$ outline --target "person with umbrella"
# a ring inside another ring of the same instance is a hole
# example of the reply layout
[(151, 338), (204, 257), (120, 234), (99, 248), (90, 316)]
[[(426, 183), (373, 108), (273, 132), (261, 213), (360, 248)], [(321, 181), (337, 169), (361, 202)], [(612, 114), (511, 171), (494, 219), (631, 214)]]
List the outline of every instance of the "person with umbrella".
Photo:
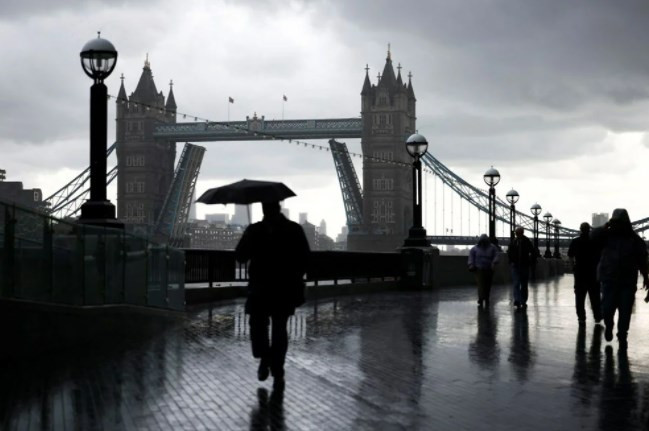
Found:
[[(232, 203), (249, 204), (253, 202), (261, 202), (264, 215), (262, 221), (248, 226), (235, 250), (236, 260), (243, 263), (248, 262), (248, 295), (245, 306), (245, 311), (249, 316), (251, 344), (253, 357), (260, 359), (258, 370), (258, 380), (265, 381), (272, 372), (274, 390), (284, 390), (284, 366), (288, 345), (287, 321), (290, 316), (294, 314), (296, 307), (304, 303), (304, 280), (310, 251), (306, 235), (300, 225), (287, 219), (281, 212), (280, 201), (295, 194), (282, 183), (244, 180), (237, 183), (207, 191), (197, 201), (207, 203)], [(272, 320), (271, 339), (267, 331)]]

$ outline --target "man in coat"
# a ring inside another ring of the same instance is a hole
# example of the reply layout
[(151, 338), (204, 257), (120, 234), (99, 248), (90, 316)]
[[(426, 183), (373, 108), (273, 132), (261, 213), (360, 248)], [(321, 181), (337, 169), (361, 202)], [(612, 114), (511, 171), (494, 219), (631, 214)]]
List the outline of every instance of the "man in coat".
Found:
[(603, 227), (593, 229), (591, 236), (596, 245), (601, 249), (601, 253), (598, 268), (598, 278), (601, 285), (602, 299), (602, 309), (605, 326), (605, 340), (611, 342), (613, 337), (614, 320), (615, 312), (619, 311), (617, 336), (620, 348), (625, 349), (627, 345), (627, 335), (636, 292), (638, 271), (642, 274), (644, 289), (649, 288), (649, 276), (647, 270), (647, 260), (648, 256), (646, 244), (633, 230), (628, 213), (625, 209), (618, 208), (613, 211), (611, 218)]
[(515, 228), (515, 235), (508, 248), (507, 253), (512, 273), (514, 306), (517, 308), (527, 308), (528, 290), (528, 283), (530, 271), (530, 267), (535, 263), (536, 252), (532, 243), (524, 234), (524, 228), (520, 226)]
[(586, 320), (585, 301), (587, 294), (589, 297), (594, 319), (598, 324), (601, 320), (602, 316), (600, 294), (600, 287), (597, 281), (597, 267), (599, 259), (599, 251), (596, 245), (590, 238), (590, 226), (586, 221), (580, 225), (580, 236), (572, 240), (569, 247), (568, 254), (573, 268), (574, 278), (574, 287), (576, 311), (579, 324), (583, 324)]
[[(289, 316), (293, 315), (296, 307), (304, 303), (304, 277), (310, 250), (304, 231), (300, 225), (287, 219), (281, 212), (279, 201), (262, 203), (264, 217), (262, 221), (251, 225), (246, 229), (235, 251), (236, 259), (241, 263), (249, 262), (248, 273), (248, 295), (244, 310), (249, 314), (250, 333), (253, 357), (260, 359), (258, 377), (260, 381), (266, 380), (270, 372), (274, 377), (273, 388), (284, 389), (284, 365), (288, 344), (287, 323)], [(271, 339), (269, 342), (268, 327), (272, 319)]]

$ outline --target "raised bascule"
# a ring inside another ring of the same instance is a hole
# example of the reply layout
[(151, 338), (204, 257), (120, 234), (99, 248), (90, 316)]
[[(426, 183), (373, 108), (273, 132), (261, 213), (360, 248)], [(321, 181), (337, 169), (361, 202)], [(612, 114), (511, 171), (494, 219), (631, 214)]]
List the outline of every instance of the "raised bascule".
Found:
[[(412, 192), (411, 161), (404, 148), (405, 139), (416, 130), (416, 102), (411, 73), (404, 83), (399, 64), (395, 73), (389, 49), (385, 65), (375, 84), (371, 82), (367, 66), (361, 93), (361, 117), (346, 118), (283, 120), (266, 120), (264, 116), (247, 117), (245, 121), (221, 122), (198, 122), (182, 115), (187, 122), (177, 122), (177, 109), (172, 82), (167, 97), (156, 88), (148, 57), (135, 90), (127, 97), (123, 76), (116, 102), (116, 142), (108, 149), (107, 157), (116, 149), (117, 163), (107, 174), (107, 183), (117, 178), (117, 217), (129, 230), (172, 245), (181, 246), (205, 148), (188, 142), (327, 139), (340, 185), (349, 230), (348, 250), (391, 251), (401, 246), (412, 222)], [(487, 192), (463, 180), (428, 152), (422, 160), (424, 166), (465, 201), (484, 213), (488, 213)], [(50, 213), (63, 217), (76, 215), (88, 191), (88, 168), (47, 199)], [(346, 145), (338, 139), (360, 138), (363, 155), (362, 189)], [(509, 204), (497, 198), (496, 219), (505, 224), (509, 223)], [(527, 228), (531, 228), (533, 217), (517, 211), (517, 222)], [(633, 222), (636, 232), (649, 229), (649, 217)], [(559, 234), (564, 238), (576, 236), (579, 231), (561, 226)], [(175, 168), (176, 142), (187, 143)], [(458, 236), (448, 242), (458, 244), (466, 242)], [(442, 236), (430, 239), (449, 241)]]

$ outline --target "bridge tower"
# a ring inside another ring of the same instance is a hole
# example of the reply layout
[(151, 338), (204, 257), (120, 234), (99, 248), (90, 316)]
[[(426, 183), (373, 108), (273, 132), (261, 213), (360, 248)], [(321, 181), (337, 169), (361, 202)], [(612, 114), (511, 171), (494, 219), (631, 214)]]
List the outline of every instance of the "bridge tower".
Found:
[(161, 141), (153, 137), (154, 125), (162, 123), (176, 123), (176, 107), (172, 82), (166, 102), (162, 92), (157, 90), (147, 56), (136, 90), (127, 98), (123, 78), (116, 103), (116, 128), (118, 176), (117, 192), (118, 218), (131, 231), (144, 235), (150, 235), (161, 210), (174, 175), (174, 164), (176, 152), (175, 142)]
[(390, 251), (402, 246), (412, 222), (412, 173), (402, 165), (385, 162), (390, 161), (411, 164), (412, 162), (405, 149), (405, 139), (416, 130), (416, 100), (410, 74), (407, 84), (402, 81), (401, 66), (396, 67), (399, 72), (395, 75), (389, 48), (383, 72), (379, 77), (376, 85), (371, 84), (368, 67), (361, 93), (361, 105), (362, 131), (361, 144), (364, 157), (363, 162), (363, 226), (358, 232), (350, 232), (348, 239), (348, 250)]

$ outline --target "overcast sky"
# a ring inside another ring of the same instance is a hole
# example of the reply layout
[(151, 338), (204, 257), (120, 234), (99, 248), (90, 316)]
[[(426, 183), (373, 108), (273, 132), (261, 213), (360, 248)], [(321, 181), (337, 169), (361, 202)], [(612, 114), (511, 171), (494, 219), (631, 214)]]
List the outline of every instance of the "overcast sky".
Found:
[[(282, 95), (286, 95), (285, 118), (358, 117), (366, 62), (374, 83), (385, 62), (387, 43), (391, 43), (393, 62), (402, 64), (404, 74), (411, 70), (417, 100), (418, 130), (428, 138), (432, 154), (473, 185), (483, 187), (482, 173), (493, 164), (503, 176), (497, 192), (502, 197), (513, 186), (521, 195), (519, 208), (526, 210), (536, 201), (563, 221), (565, 226), (576, 227), (594, 212), (611, 212), (614, 207), (627, 207), (633, 220), (649, 216), (647, 196), (649, 144), (647, 129), (649, 109), (649, 2), (642, 0), (536, 0), (318, 1), (64, 1), (4, 0), (0, 6), (0, 55), (4, 65), (0, 88), (0, 168), (7, 169), (7, 179), (23, 181), (26, 188), (41, 187), (46, 195), (61, 187), (88, 165), (89, 80), (82, 72), (78, 57), (81, 47), (99, 31), (120, 51), (117, 67), (106, 83), (111, 94), (116, 95), (123, 72), (128, 95), (135, 89), (147, 52), (157, 87), (166, 95), (172, 78), (178, 111), (217, 121), (227, 120), (229, 96), (236, 100), (230, 107), (230, 119), (241, 120), (256, 113), (270, 119), (282, 118)], [(310, 222), (328, 221), (328, 233), (334, 237), (345, 221), (342, 199), (330, 153), (300, 148), (279, 142), (217, 143), (199, 144), (207, 147), (197, 191), (245, 178), (282, 180), (299, 194), (286, 202), (295, 220), (298, 212), (308, 212)], [(442, 233), (442, 220), (457, 233), (478, 234), (477, 215), (455, 200), (451, 219), (451, 198), (438, 187), (436, 197), (433, 177), (428, 175), (426, 223), (429, 233)], [(114, 141), (114, 103), (109, 104), (109, 142)], [(225, 206), (199, 207), (199, 213), (233, 211)], [(360, 151), (359, 140), (346, 140), (352, 151)], [(468, 231), (469, 216), (475, 228)]]

